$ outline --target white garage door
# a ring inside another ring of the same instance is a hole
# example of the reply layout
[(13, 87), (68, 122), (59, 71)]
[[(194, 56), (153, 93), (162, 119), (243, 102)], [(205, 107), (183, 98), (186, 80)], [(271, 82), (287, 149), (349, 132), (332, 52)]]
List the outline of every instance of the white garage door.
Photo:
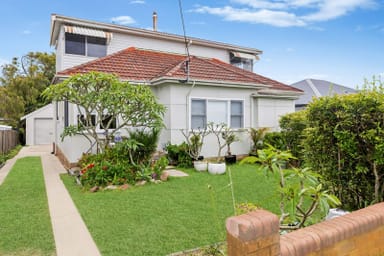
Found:
[(51, 118), (36, 118), (34, 124), (35, 125), (34, 130), (34, 139), (35, 145), (47, 144), (51, 144), (53, 141), (53, 119)]

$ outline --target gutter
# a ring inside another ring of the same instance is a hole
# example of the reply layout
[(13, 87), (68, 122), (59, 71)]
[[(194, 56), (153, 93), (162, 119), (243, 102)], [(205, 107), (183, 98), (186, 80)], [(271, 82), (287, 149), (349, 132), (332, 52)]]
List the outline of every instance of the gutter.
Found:
[[(220, 87), (241, 88), (248, 89), (257, 89), (255, 90), (262, 89), (267, 89), (271, 88), (271, 86), (263, 84), (245, 83), (238, 83), (226, 81), (212, 80), (192, 80), (195, 82), (199, 84), (200, 85), (215, 86)], [(172, 83), (179, 83), (179, 79), (173, 78), (164, 77), (160, 77), (150, 82), (151, 85), (157, 85), (162, 84), (167, 82)]]

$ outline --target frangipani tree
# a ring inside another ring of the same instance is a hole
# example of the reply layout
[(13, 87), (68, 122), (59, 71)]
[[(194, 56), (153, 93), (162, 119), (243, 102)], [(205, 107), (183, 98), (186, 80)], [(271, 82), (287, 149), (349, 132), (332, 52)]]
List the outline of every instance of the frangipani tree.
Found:
[[(90, 141), (94, 140), (102, 151), (106, 148), (116, 132), (127, 127), (138, 127), (161, 128), (163, 124), (162, 120), (165, 110), (164, 106), (156, 102), (156, 99), (149, 86), (141, 85), (133, 85), (127, 82), (120, 81), (115, 75), (97, 72), (91, 72), (84, 74), (77, 74), (58, 84), (52, 85), (43, 92), (44, 96), (54, 101), (67, 101), (75, 105), (79, 114), (79, 125), (70, 125), (66, 127), (61, 137), (72, 136), (76, 134), (82, 134)], [(98, 128), (102, 129), (105, 139), (99, 137)], [(116, 121), (116, 127), (112, 126)], [(92, 120), (92, 115), (96, 117)]]

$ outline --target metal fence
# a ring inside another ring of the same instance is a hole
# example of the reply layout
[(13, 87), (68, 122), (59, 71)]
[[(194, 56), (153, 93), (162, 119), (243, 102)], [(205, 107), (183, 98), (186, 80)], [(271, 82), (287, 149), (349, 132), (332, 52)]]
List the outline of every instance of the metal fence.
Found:
[(18, 136), (18, 132), (14, 130), (0, 130), (0, 154), (2, 154), (6, 153), (15, 147), (19, 143)]

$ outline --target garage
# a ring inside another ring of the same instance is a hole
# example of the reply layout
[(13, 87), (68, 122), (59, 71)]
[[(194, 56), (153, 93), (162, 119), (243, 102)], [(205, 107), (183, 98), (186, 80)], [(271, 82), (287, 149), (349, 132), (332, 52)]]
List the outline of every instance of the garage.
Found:
[(21, 120), (26, 120), (26, 145), (37, 145), (52, 144), (53, 142), (54, 127), (53, 110), (53, 104), (49, 104), (27, 115), (22, 117)]
[(51, 144), (53, 141), (53, 118), (35, 118), (34, 123), (35, 126), (34, 131), (34, 145)]

